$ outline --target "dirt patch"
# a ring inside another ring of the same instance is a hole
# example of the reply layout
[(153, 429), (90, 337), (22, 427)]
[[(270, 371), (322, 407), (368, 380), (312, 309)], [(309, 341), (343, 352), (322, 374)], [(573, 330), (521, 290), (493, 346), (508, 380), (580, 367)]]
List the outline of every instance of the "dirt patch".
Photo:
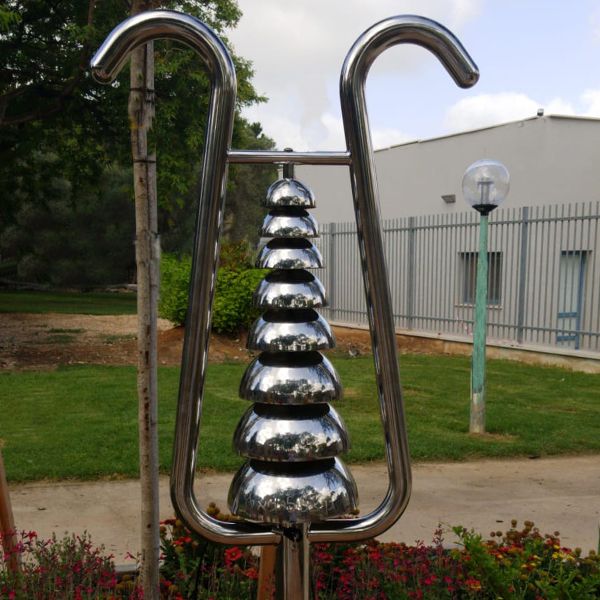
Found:
[[(3, 314), (0, 318), (0, 369), (51, 369), (61, 365), (94, 364), (119, 365), (135, 365), (137, 360), (136, 340), (137, 332), (137, 317), (133, 315), (106, 316), (70, 315), (54, 313), (41, 314)], [(158, 319), (158, 360), (161, 365), (180, 365), (184, 331), (182, 327), (175, 327), (168, 320)], [(210, 362), (237, 361), (248, 362), (253, 355), (246, 348), (246, 335), (219, 335), (215, 334), (211, 338), (209, 356)], [(351, 356), (370, 354), (371, 349), (369, 333), (365, 331), (335, 327), (334, 331), (337, 339), (337, 347), (335, 352)]]

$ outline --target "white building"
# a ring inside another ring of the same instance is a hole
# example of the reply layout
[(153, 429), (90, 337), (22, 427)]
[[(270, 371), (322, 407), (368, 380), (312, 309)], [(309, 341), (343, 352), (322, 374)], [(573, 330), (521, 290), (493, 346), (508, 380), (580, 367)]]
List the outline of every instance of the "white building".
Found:
[[(375, 157), (388, 264), (397, 328), (419, 333), (470, 337), (474, 297), (478, 215), (464, 203), (461, 191), (462, 173), (473, 162), (485, 157), (502, 161), (511, 174), (511, 191), (502, 208), (493, 212), (490, 219), (489, 338), (513, 344), (566, 348), (581, 351), (600, 352), (600, 267), (598, 226), (600, 202), (600, 119), (548, 115), (375, 151)], [(321, 247), (327, 264), (324, 281), (332, 299), (328, 317), (335, 322), (364, 323), (366, 319), (353, 222), (354, 215), (347, 167), (304, 166), (296, 168), (297, 177), (312, 188), (318, 200), (315, 215), (322, 227)]]

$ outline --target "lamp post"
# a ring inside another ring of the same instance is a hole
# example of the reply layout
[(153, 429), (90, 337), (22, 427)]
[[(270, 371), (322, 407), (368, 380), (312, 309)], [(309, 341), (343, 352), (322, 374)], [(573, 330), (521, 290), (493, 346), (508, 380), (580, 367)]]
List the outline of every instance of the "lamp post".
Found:
[(476, 280), (475, 310), (471, 378), (470, 424), (469, 429), (470, 433), (479, 434), (485, 433), (485, 361), (488, 293), (488, 214), (502, 203), (509, 191), (509, 172), (501, 162), (483, 158), (467, 168), (462, 181), (463, 194), (468, 204), (480, 213), (479, 245)]

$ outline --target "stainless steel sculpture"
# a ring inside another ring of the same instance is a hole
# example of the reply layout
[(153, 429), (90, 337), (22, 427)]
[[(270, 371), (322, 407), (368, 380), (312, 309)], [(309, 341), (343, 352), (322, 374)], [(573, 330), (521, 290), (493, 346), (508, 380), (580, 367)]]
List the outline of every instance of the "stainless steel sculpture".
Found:
[[(417, 16), (398, 16), (381, 21), (362, 34), (348, 53), (341, 72), (340, 93), (347, 150), (334, 152), (271, 152), (230, 150), (236, 87), (235, 71), (230, 55), (218, 37), (199, 20), (173, 11), (151, 11), (128, 19), (114, 29), (91, 61), (95, 77), (104, 83), (114, 78), (133, 49), (155, 38), (178, 39), (196, 50), (208, 69), (212, 85), (192, 271), (189, 308), (183, 354), (170, 491), (176, 512), (189, 528), (214, 541), (223, 543), (282, 544), (283, 589), (279, 593), (288, 600), (308, 598), (308, 566), (301, 563), (310, 541), (360, 541), (383, 533), (401, 517), (410, 496), (411, 476), (390, 296), (377, 205), (377, 190), (364, 89), (369, 68), (383, 50), (401, 43), (417, 44), (433, 52), (461, 88), (477, 83), (478, 69), (455, 36), (436, 22)], [(257, 290), (257, 304), (266, 311), (251, 333), (250, 344), (263, 352), (247, 371), (240, 390), (246, 398), (256, 403), (243, 418), (236, 433), (237, 450), (250, 458), (232, 483), (231, 502), (247, 520), (240, 523), (222, 523), (202, 511), (193, 490), (215, 277), (217, 267), (228, 163), (251, 163), (349, 165), (352, 188), (389, 475), (389, 489), (378, 509), (357, 519), (334, 519), (353, 506), (356, 492), (350, 476), (337, 457), (348, 445), (338, 416), (326, 403), (339, 397), (340, 385), (330, 364), (317, 352), (332, 345), (331, 333), (326, 323), (313, 311), (324, 303), (323, 286), (304, 269), (320, 266), (321, 256), (308, 239), (316, 233), (316, 225), (305, 209), (313, 207), (312, 193), (298, 182), (287, 178), (273, 185), (267, 198), (271, 213), (265, 222), (263, 233), (274, 237), (259, 254), (261, 265), (275, 269)], [(327, 490), (323, 495), (307, 493), (309, 486)], [(331, 432), (332, 440), (323, 442), (324, 431)], [(290, 501), (288, 497), (291, 488), (299, 493)], [(262, 435), (266, 430), (274, 430), (276, 435)]]

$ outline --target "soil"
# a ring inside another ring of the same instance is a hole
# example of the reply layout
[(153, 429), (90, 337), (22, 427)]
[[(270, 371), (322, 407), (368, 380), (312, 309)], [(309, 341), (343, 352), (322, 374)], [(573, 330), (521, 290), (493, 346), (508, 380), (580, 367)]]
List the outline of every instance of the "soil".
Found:
[[(23, 314), (15, 313), (0, 315), (0, 369), (24, 370), (29, 369), (53, 369), (60, 365), (93, 364), (118, 365), (135, 365), (137, 360), (136, 340), (137, 330), (137, 315), (102, 316), (72, 315), (54, 313), (38, 314)], [(209, 362), (237, 361), (248, 362), (252, 355), (246, 348), (246, 335), (224, 335), (212, 334), (209, 349)], [(158, 320), (158, 359), (160, 365), (180, 365), (184, 330), (163, 319)], [(371, 353), (370, 335), (367, 331), (334, 327), (337, 342), (336, 353), (354, 356)]]

